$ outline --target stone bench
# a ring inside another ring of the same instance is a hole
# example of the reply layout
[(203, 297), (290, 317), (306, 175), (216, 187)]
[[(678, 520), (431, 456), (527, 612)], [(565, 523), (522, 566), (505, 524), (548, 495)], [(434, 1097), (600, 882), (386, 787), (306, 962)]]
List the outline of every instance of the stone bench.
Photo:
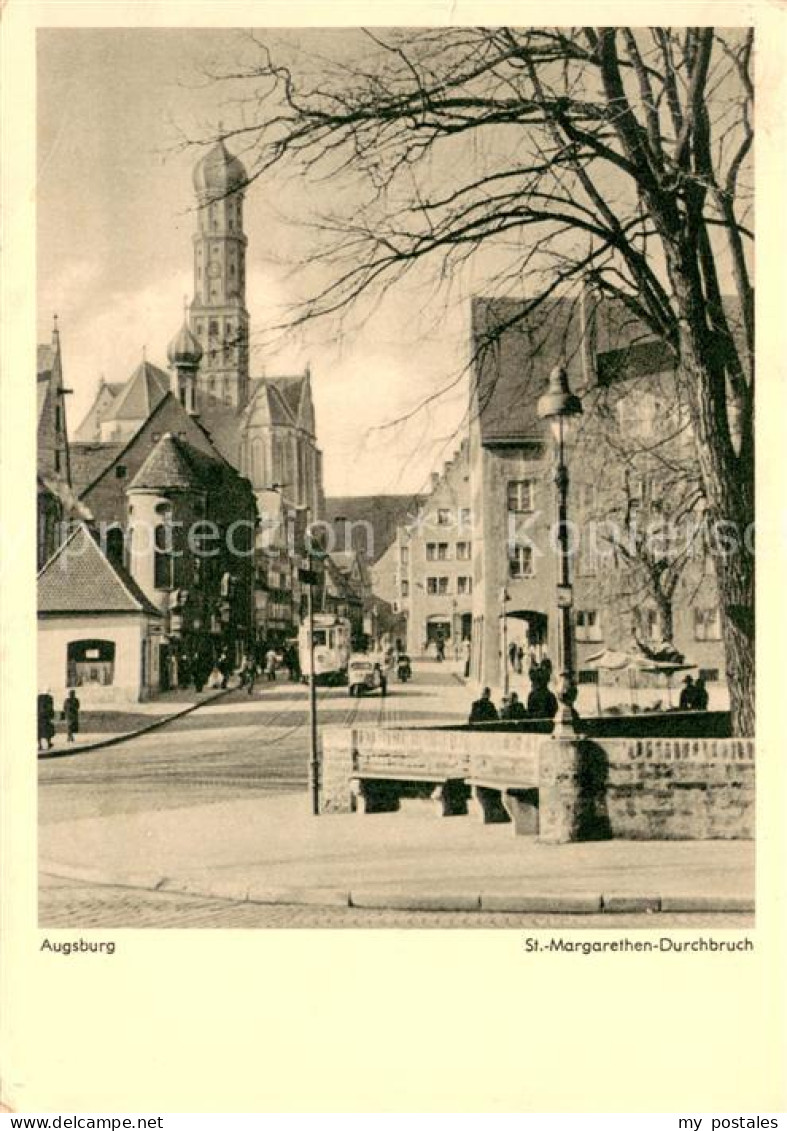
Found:
[(513, 823), (515, 835), (537, 835), (539, 831), (539, 792), (537, 787), (529, 787), (487, 777), (480, 779), (472, 777), (466, 782), (471, 789), (471, 809), (484, 824), (499, 823)]
[(539, 775), (538, 760), (535, 744), (519, 753), (496, 753), (489, 750), (472, 754), (466, 780), (472, 791), (472, 809), (484, 824), (512, 822), (515, 835), (536, 835), (539, 831)]
[(350, 782), (353, 811), (364, 814), (399, 811), (402, 800), (411, 798), (428, 799), (439, 816), (467, 815), (470, 790), (464, 779), (432, 771), (416, 771), (398, 772), (381, 766), (381, 769), (365, 769), (355, 773)]

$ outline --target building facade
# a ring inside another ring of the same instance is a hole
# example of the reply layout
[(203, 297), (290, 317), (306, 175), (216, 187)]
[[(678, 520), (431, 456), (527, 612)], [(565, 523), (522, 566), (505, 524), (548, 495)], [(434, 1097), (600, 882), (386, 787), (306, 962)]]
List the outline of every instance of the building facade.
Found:
[[(724, 661), (714, 575), (702, 546), (701, 507), (691, 435), (671, 360), (619, 307), (554, 299), (534, 316), (525, 317), (522, 304), (474, 300), (473, 343), (476, 361), (470, 417), (469, 455), (473, 513), (477, 516), (471, 674), (478, 683), (501, 687), (508, 668), (508, 682), (526, 691), (529, 660), (557, 656), (557, 584), (555, 454), (549, 427), (538, 418), (537, 405), (555, 365), (565, 365), (572, 389), (582, 397), (584, 410), (568, 452), (570, 545), (574, 629), (582, 708), (599, 701), (599, 674), (589, 661), (604, 649), (656, 648), (667, 641), (708, 679), (715, 705), (724, 705)], [(511, 661), (512, 644), (525, 656), (519, 671)], [(662, 681), (662, 702), (670, 699)], [(676, 533), (682, 544), (669, 545)]]
[[(247, 174), (242, 164), (220, 140), (196, 164), (192, 178), (196, 197), (196, 228), (192, 237), (193, 295), (185, 310), (184, 323), (169, 346), (167, 371), (145, 357), (125, 382), (101, 382), (96, 397), (78, 431), (74, 454), (81, 496), (98, 521), (123, 521), (128, 487), (155, 446), (167, 432), (205, 457), (223, 461), (251, 486), (258, 519), (252, 563), (254, 581), (248, 598), (255, 625), (252, 636), (266, 640), (291, 636), (296, 630), (303, 601), (298, 581), (298, 566), (303, 558), (306, 522), (320, 520), (324, 513), (322, 454), (318, 446), (310, 369), (294, 376), (253, 376), (250, 371), (249, 335), (250, 325), (246, 294), (246, 237), (243, 212)], [(248, 634), (238, 622), (238, 638)]]
[(446, 657), (458, 655), (462, 641), (471, 638), (474, 582), (473, 569), (474, 542), (470, 482), (469, 447), (464, 442), (441, 472), (433, 474), (431, 487), (413, 518), (398, 527), (395, 541), (372, 568), (373, 592), (392, 606), (393, 612), (402, 618), (406, 649), (412, 656), (436, 654), (438, 640), (443, 640)]

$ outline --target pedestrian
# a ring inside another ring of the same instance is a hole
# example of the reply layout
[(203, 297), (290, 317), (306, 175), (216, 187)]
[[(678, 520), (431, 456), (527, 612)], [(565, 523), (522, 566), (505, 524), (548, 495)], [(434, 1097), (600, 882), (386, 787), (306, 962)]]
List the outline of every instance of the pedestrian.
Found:
[(464, 663), (464, 677), (465, 679), (469, 678), (470, 673), (471, 651), (471, 643), (468, 638), (464, 638), (462, 642), (461, 649), (462, 658)]
[(527, 718), (527, 711), (515, 691), (511, 693), (505, 708), (500, 714), (501, 719), (505, 719), (511, 721), (521, 720)]
[(704, 678), (701, 675), (696, 681), (694, 691), (694, 706), (696, 710), (705, 711), (708, 709), (709, 697)]
[[(55, 715), (54, 702), (49, 689), (37, 696), (37, 720), (38, 750), (45, 748), (51, 750), (53, 746), (53, 740), (55, 733)], [(46, 747), (41, 746), (46, 742)]]
[(71, 688), (63, 704), (62, 713), (61, 717), (66, 721), (67, 743), (74, 743), (74, 734), (79, 732), (79, 721), (80, 701), (76, 696), (75, 689)]
[(679, 710), (693, 710), (696, 706), (696, 699), (695, 701), (696, 692), (693, 679), (689, 674), (684, 679), (684, 685), (679, 698)]
[(521, 644), (516, 644), (516, 673), (521, 675), (523, 671), (524, 650)]
[(438, 662), (443, 662), (445, 657), (445, 640), (442, 635), (438, 635), (436, 639), (436, 653)]
[(508, 659), (512, 671), (516, 671), (517, 645), (516, 641), (512, 640), (508, 646)]
[(241, 673), (241, 686), (245, 685), (249, 696), (253, 694), (257, 672), (256, 664), (253, 658), (249, 655), (245, 660)]
[(374, 669), (378, 672), (381, 694), (384, 698), (387, 694), (387, 678), (382, 666), (379, 662), (374, 664)]
[(228, 680), (232, 670), (232, 666), (227, 651), (223, 650), (218, 660), (217, 667), (221, 677), (220, 686), (221, 689), (226, 689), (228, 685)]
[(265, 671), (266, 677), (269, 682), (276, 682), (276, 676), (277, 656), (273, 647), (270, 647), (266, 653), (265, 662)]
[(481, 697), (472, 704), (469, 720), (469, 724), (498, 720), (498, 712), (491, 700), (491, 691), (488, 687), (483, 689)]
[(541, 719), (553, 719), (558, 712), (558, 701), (553, 692), (549, 689), (543, 668), (535, 668), (530, 670), (532, 685), (527, 704), (527, 715), (532, 718)]

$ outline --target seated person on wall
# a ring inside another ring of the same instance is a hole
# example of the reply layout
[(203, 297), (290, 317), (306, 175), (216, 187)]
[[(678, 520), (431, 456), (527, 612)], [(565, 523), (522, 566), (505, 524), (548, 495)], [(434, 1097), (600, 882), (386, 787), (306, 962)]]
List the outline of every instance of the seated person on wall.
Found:
[(491, 700), (491, 690), (485, 687), (479, 700), (473, 702), (469, 718), (469, 724), (498, 720), (498, 712)]
[(519, 699), (516, 692), (511, 692), (510, 696), (501, 710), (500, 715), (501, 719), (514, 721), (524, 719), (528, 717), (528, 713), (525, 707)]
[(548, 675), (544, 666), (532, 667), (530, 671), (531, 687), (527, 703), (527, 715), (532, 718), (543, 719), (553, 719), (558, 712), (558, 700), (548, 686)]

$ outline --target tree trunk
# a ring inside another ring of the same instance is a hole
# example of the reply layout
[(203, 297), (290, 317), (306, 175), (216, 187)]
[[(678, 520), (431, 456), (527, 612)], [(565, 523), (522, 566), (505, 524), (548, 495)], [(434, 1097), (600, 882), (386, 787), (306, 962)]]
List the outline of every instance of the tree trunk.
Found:
[(753, 736), (755, 723), (755, 604), (753, 436), (743, 436), (740, 455), (735, 452), (729, 429), (726, 377), (715, 356), (696, 291), (678, 275), (675, 279), (677, 293), (686, 317), (681, 327), (681, 369), (687, 394), (710, 526), (711, 550), (716, 572), (733, 730), (735, 736)]
[(744, 548), (743, 552), (733, 552), (727, 555), (715, 556), (716, 572), (726, 660), (726, 673), (730, 696), (733, 732), (737, 736), (755, 736), (755, 574), (753, 553)]

